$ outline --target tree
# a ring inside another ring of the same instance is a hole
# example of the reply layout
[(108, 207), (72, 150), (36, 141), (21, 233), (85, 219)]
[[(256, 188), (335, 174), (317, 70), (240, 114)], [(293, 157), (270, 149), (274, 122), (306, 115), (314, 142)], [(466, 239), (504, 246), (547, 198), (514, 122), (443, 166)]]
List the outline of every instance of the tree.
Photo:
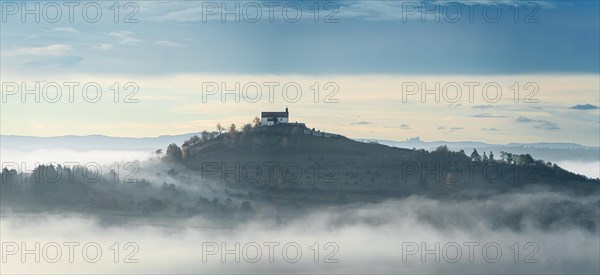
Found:
[(163, 151), (162, 149), (157, 149), (154, 153), (156, 154), (158, 158), (162, 157)]
[(489, 156), (489, 160), (493, 160), (492, 161), (494, 160), (494, 156), (492, 151), (490, 151)]
[(507, 153), (503, 151), (500, 151), (500, 160), (505, 161), (506, 161), (507, 155)]
[(252, 121), (252, 125), (253, 127), (257, 127), (259, 126), (261, 121), (259, 117), (255, 117)]
[(512, 153), (508, 153), (508, 152), (501, 151), (500, 154), (500, 156), (502, 160), (508, 162), (506, 163), (512, 164), (514, 159)]
[(209, 137), (209, 133), (205, 130), (201, 132), (201, 139), (203, 143), (208, 141)]
[(519, 154), (515, 161), (517, 165), (529, 165), (534, 163), (534, 160), (530, 154), (521, 154), (520, 156)]
[(229, 128), (229, 135), (231, 139), (234, 139), (236, 134), (236, 128), (235, 124), (231, 124)]
[(6, 167), (5, 166), (2, 170), (1, 174), (0, 172), (1, 183), (8, 183), (13, 181), (13, 177), (14, 179), (17, 175), (17, 173), (15, 169), (10, 169), (10, 170)]
[(174, 143), (172, 143), (167, 147), (167, 151), (166, 153), (167, 157), (168, 157), (174, 160), (181, 160), (182, 158), (182, 153), (181, 148)]
[(247, 134), (252, 130), (252, 126), (250, 124), (246, 124), (245, 125), (244, 124), (242, 128), (242, 132), (243, 134)]
[(477, 151), (478, 150), (474, 149), (471, 155), (471, 160), (474, 161), (479, 162), (481, 161), (481, 157)]
[(224, 129), (219, 122), (218, 124), (217, 122), (216, 128), (219, 133), (220, 135), (221, 133)]
[(488, 159), (488, 155), (487, 157), (486, 152), (483, 153), (483, 158), (482, 159), (483, 161), (487, 161)]
[(195, 136), (192, 136), (189, 140), (188, 144), (191, 145), (193, 145), (199, 142), (200, 140), (200, 139), (197, 135), (193, 135)]
[(446, 153), (450, 152), (449, 151), (448, 147), (446, 145), (442, 145), (438, 147), (435, 150), (435, 152)]
[(182, 159), (186, 159), (190, 157), (191, 155), (191, 151), (188, 143), (184, 143), (184, 144), (181, 148), (182, 155)]

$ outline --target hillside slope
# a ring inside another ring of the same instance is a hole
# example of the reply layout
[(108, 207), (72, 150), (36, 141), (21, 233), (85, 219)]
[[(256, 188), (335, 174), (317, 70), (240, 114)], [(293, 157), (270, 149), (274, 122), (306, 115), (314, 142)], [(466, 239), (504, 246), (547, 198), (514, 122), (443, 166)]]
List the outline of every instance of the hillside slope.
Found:
[(197, 143), (184, 150), (185, 159), (181, 162), (190, 169), (201, 172), (203, 177), (220, 182), (233, 190), (241, 190), (240, 194), (262, 191), (276, 192), (278, 198), (286, 200), (359, 201), (422, 194), (433, 196), (449, 196), (471, 192), (479, 194), (488, 194), (538, 186), (563, 189), (583, 193), (598, 192), (599, 182), (567, 171), (553, 164), (528, 158), (524, 155), (512, 156), (508, 159), (474, 159), (462, 152), (452, 152), (443, 146), (432, 152), (391, 147), (385, 145), (359, 142), (340, 136), (328, 137), (318, 136), (302, 125), (287, 124), (268, 127), (257, 127), (233, 134), (223, 134), (211, 140)]

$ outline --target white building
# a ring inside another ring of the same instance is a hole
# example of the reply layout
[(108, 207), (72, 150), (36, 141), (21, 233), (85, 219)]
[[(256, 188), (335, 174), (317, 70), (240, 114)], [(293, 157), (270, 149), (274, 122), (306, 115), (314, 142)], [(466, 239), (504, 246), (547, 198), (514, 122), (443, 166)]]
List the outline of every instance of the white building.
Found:
[(265, 126), (269, 126), (277, 124), (283, 124), (288, 123), (289, 119), (289, 114), (287, 106), (285, 112), (262, 112), (261, 115), (261, 125)]

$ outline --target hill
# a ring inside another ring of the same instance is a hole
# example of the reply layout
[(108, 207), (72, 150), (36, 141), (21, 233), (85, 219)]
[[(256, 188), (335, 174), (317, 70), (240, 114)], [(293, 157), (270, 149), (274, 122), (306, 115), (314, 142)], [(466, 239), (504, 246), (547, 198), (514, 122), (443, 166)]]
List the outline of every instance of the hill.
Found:
[(489, 158), (486, 152), (471, 156), (462, 151), (454, 152), (443, 145), (432, 151), (398, 148), (375, 143), (360, 142), (336, 135), (325, 135), (299, 124), (283, 124), (267, 127), (245, 127), (244, 131), (219, 135), (215, 138), (184, 146), (182, 164), (192, 170), (201, 172), (203, 178), (220, 182), (241, 196), (263, 195), (266, 200), (278, 200), (287, 204), (291, 201), (347, 202), (376, 200), (418, 194), (432, 196), (461, 196), (467, 193), (482, 195), (540, 186), (583, 193), (598, 192), (599, 181), (569, 172), (552, 163), (536, 160), (527, 154), (519, 155), (495, 152), (496, 157)]
[[(227, 133), (202, 132), (199, 137), (192, 137), (181, 147), (174, 143), (169, 146), (165, 156), (159, 159), (155, 158), (133, 166), (107, 167), (108, 173), (97, 173), (93, 167), (71, 167), (49, 164), (38, 166), (31, 171), (20, 171), (4, 169), (0, 172), (0, 208), (6, 211), (69, 211), (88, 214), (130, 217), (181, 218), (203, 215), (216, 219), (235, 220), (249, 218), (249, 213), (272, 216), (271, 210), (285, 215), (306, 210), (322, 206), (375, 202), (415, 195), (426, 197), (455, 200), (485, 198), (507, 193), (533, 193), (548, 190), (575, 195), (598, 196), (600, 182), (566, 171), (555, 164), (534, 159), (528, 154), (453, 151), (443, 145), (431, 151), (392, 147), (376, 143), (359, 142), (345, 137), (308, 128), (301, 124), (285, 124), (267, 127), (253, 127), (246, 125), (239, 131), (232, 130)], [(568, 213), (578, 212), (568, 204), (559, 206)]]

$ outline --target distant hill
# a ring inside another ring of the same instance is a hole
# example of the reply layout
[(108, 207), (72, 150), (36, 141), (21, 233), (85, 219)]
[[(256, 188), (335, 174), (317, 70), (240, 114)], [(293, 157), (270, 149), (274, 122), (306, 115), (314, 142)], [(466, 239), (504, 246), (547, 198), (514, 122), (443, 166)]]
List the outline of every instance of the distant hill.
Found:
[(72, 135), (66, 136), (44, 137), (9, 135), (4, 135), (0, 136), (0, 147), (2, 148), (27, 151), (32, 150), (57, 148), (77, 150), (117, 150), (121, 149), (132, 150), (141, 150), (152, 151), (160, 148), (164, 149), (170, 143), (182, 144), (183, 141), (194, 135), (199, 135), (199, 133), (189, 133), (178, 135), (163, 135), (156, 137), (144, 137), (140, 138), (126, 137), (113, 137), (101, 135), (96, 135), (78, 136)]
[(542, 159), (553, 162), (566, 161), (600, 161), (600, 147), (596, 146), (587, 146), (574, 143), (551, 143), (547, 142), (527, 143), (491, 144), (482, 142), (466, 141), (453, 142), (445, 141), (424, 141), (418, 138), (410, 138), (405, 141), (400, 141), (373, 139), (356, 139), (357, 141), (366, 142), (375, 142), (393, 147), (406, 148), (412, 148), (429, 150), (433, 150), (438, 147), (444, 145), (453, 150), (463, 150), (469, 153), (476, 149), (481, 152), (485, 151), (487, 152), (492, 151), (497, 154), (502, 151), (518, 154), (530, 153), (534, 158)]

